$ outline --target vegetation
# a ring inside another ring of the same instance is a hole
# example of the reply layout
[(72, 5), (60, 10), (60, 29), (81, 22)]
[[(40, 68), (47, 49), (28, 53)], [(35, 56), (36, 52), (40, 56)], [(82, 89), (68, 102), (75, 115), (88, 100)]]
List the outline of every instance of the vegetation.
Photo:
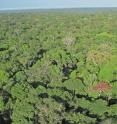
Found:
[(89, 14), (67, 13), (55, 13), (38, 13), (0, 14), (0, 124), (99, 124), (117, 124), (117, 28), (117, 13), (99, 13)]

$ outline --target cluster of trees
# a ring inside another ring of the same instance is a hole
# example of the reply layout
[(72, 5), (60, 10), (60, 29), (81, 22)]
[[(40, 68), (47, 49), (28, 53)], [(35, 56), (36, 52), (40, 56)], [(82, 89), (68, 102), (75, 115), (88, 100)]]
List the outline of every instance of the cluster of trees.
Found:
[(117, 15), (114, 13), (105, 13), (101, 14), (97, 13), (93, 14), (63, 13), (27, 13), (23, 14), (1, 14), (0, 17), (0, 84), (0, 123), (3, 124), (93, 124), (104, 123), (117, 124), (117, 52), (117, 32), (116, 28), (117, 24)]

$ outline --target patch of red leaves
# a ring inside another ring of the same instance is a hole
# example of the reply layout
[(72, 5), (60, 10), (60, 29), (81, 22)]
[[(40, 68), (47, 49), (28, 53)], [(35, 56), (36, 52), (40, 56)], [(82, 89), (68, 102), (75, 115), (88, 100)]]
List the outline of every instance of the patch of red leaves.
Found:
[(99, 92), (101, 92), (111, 90), (111, 88), (112, 88), (110, 84), (104, 81), (102, 81), (98, 83), (93, 89)]

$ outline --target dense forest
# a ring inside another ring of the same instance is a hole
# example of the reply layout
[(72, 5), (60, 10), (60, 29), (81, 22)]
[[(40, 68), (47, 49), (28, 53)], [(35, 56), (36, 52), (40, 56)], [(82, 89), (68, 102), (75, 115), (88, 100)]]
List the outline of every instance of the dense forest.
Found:
[(52, 12), (48, 13), (44, 12), (45, 13), (24, 13), (0, 14), (0, 124), (117, 124), (117, 14), (112, 12), (86, 14), (84, 13), (57, 13)]

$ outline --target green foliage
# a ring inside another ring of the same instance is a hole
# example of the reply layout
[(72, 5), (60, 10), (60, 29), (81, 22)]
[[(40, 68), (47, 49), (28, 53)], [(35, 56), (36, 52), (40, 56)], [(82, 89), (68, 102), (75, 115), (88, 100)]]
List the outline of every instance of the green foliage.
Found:
[(51, 124), (52, 123), (56, 123), (54, 124), (61, 123), (62, 115), (61, 117), (59, 113), (63, 114), (60, 112), (64, 111), (64, 109), (63, 105), (58, 103), (55, 101), (51, 99), (46, 99), (44, 100), (43, 101), (43, 105), (42, 103), (40, 104), (36, 104), (36, 110), (37, 110), (36, 114), (38, 118), (37, 119), (38, 122), (46, 124), (47, 123)]
[(66, 121), (67, 119), (70, 123), (74, 124), (74, 123), (87, 124), (85, 123), (90, 124), (91, 123), (95, 123), (96, 120), (86, 116), (82, 114), (78, 113), (74, 114), (76, 113), (69, 113), (66, 117)]
[(3, 99), (0, 95), (0, 111), (4, 109), (4, 106)]
[(17, 72), (15, 76), (16, 76), (16, 81), (19, 81), (17, 82), (21, 81), (25, 81), (27, 78), (24, 72), (22, 71), (18, 71), (20, 72)]
[(116, 83), (115, 82), (112, 86), (112, 94), (115, 99), (117, 96), (117, 80)]
[(5, 86), (9, 79), (9, 77), (8, 73), (3, 70), (0, 70), (0, 87), (1, 89), (4, 85)]
[(90, 105), (89, 110), (92, 111), (90, 112), (94, 114), (98, 114), (98, 115), (103, 117), (104, 115), (104, 113), (108, 112), (109, 107), (108, 109), (107, 104), (108, 103), (102, 100), (96, 100), (95, 102)]
[(9, 46), (6, 42), (6, 44), (1, 43), (0, 45), (0, 49), (3, 49), (3, 51), (8, 49), (9, 47)]
[(113, 38), (113, 35), (106, 32), (103, 32), (98, 34), (97, 33), (96, 37), (103, 40), (104, 38), (104, 40)]
[[(34, 109), (32, 106), (32, 105), (29, 104), (25, 101), (20, 102), (20, 101), (17, 100), (15, 104), (14, 106), (13, 104), (13, 109), (14, 111), (12, 115), (13, 124), (17, 124), (15, 123), (19, 124), (23, 124), (23, 123), (28, 124), (32, 124), (34, 123), (30, 120), (33, 118), (34, 112), (33, 113)], [(26, 119), (27, 118), (29, 119)]]
[(72, 72), (71, 71), (70, 78), (72, 79), (76, 79), (77, 78), (77, 74), (76, 70)]
[[(117, 32), (116, 28), (117, 24), (117, 13), (111, 13), (80, 14), (76, 13), (48, 13), (32, 13), (0, 14), (0, 124), (4, 123), (15, 124), (84, 124), (109, 123), (116, 124), (117, 122), (117, 57)], [(110, 89), (109, 91), (96, 91), (95, 86), (102, 81), (109, 83)]]
[(113, 57), (112, 59), (111, 57), (111, 60), (107, 62), (107, 63), (103, 65), (100, 71), (99, 75), (99, 79), (102, 80), (112, 81), (113, 80), (117, 80), (117, 72), (116, 74), (117, 70), (117, 57)]
[(110, 111), (111, 113), (109, 114), (117, 116), (117, 105), (115, 105), (117, 104), (113, 105), (110, 107)]
[(70, 79), (66, 81), (65, 81), (63, 85), (63, 86), (72, 91), (76, 91), (74, 92), (81, 94), (85, 94), (85, 87), (83, 83), (79, 80), (74, 79)]

